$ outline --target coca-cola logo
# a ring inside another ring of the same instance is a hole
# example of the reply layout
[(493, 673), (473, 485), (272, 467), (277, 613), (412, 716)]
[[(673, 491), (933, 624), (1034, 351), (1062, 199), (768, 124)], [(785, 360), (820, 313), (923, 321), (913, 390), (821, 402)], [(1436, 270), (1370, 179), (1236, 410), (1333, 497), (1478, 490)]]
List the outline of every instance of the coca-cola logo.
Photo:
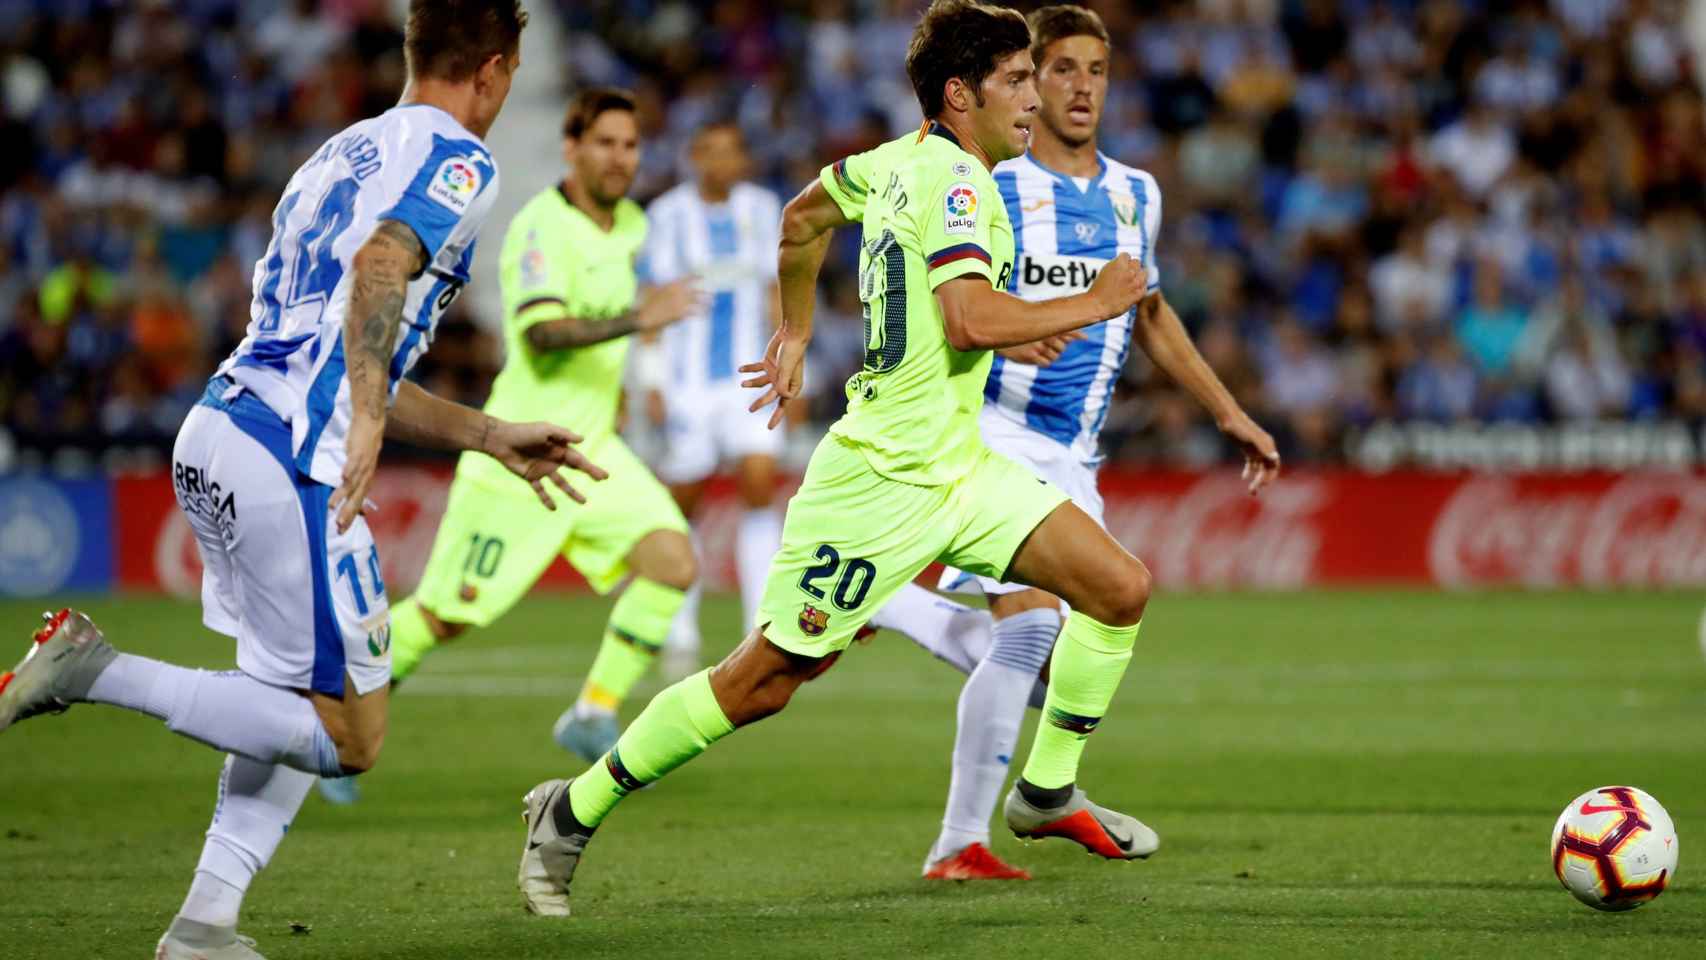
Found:
[(1205, 477), (1176, 496), (1153, 494), (1108, 499), (1106, 525), (1115, 538), (1149, 564), (1160, 582), (1175, 586), (1297, 588), (1312, 582), (1322, 544), (1319, 512), (1328, 499), (1327, 482), (1316, 478), (1294, 476), (1253, 498), (1242, 481), (1234, 474)]
[(1540, 587), (1576, 584), (1591, 586), (1685, 586), (1706, 584), (1706, 482), (1694, 475), (1643, 474), (1621, 478), (1601, 490), (1533, 491), (1509, 478), (1474, 479), (1464, 484), (1449, 500), (1429, 534), (1429, 573), (1442, 585), (1457, 586), (1512, 582)]

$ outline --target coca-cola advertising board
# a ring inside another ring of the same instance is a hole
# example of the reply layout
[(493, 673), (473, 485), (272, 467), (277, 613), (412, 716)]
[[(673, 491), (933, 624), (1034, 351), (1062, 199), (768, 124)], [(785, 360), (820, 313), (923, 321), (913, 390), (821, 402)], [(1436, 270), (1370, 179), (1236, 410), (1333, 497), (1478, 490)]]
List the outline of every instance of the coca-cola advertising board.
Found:
[[(1102, 479), (1108, 529), (1148, 564), (1161, 584), (1169, 588), (1282, 590), (1337, 585), (1393, 585), (1569, 587), (1706, 587), (1706, 475), (1688, 472), (1608, 474), (1367, 474), (1345, 471), (1293, 471), (1258, 497), (1249, 497), (1235, 469), (1199, 474), (1108, 470)], [(200, 578), (195, 545), (175, 507), (168, 478), (163, 474), (115, 480), (115, 569), (120, 587), (193, 596)], [(450, 481), (448, 471), (417, 467), (382, 468), (372, 496), (379, 509), (369, 517), (394, 594), (411, 589), (427, 559)], [(708, 588), (734, 587), (733, 544), (741, 506), (732, 486), (713, 484), (697, 519)], [(542, 581), (545, 588), (584, 589), (584, 583), (558, 560)]]

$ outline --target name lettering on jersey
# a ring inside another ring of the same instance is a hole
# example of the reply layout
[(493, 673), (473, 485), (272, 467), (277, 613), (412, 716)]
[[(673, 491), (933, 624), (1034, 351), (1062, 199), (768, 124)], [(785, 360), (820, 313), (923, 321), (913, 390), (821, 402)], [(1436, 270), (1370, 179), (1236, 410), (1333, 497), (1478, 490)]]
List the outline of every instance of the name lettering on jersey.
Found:
[(335, 156), (345, 160), (357, 182), (363, 180), (380, 170), (382, 165), (379, 149), (369, 136), (357, 134), (352, 134), (328, 142), (310, 163), (310, 167), (323, 163)]
[(944, 201), (944, 233), (952, 235), (956, 234), (967, 235), (975, 233), (980, 198), (976, 189), (971, 183), (962, 181), (954, 184), (947, 191)]
[(427, 194), (429, 198), (459, 214), (465, 213), (481, 186), (481, 174), (473, 157), (452, 157), (443, 161), (428, 183)]
[(1087, 246), (1093, 244), (1099, 231), (1100, 224), (1094, 221), (1080, 220), (1073, 224), (1076, 236), (1080, 243)]
[(892, 172), (881, 198), (890, 205), (894, 213), (898, 214), (904, 210), (908, 202), (908, 197), (905, 191), (904, 186), (898, 174)]
[(1041, 299), (1050, 299), (1065, 294), (1089, 289), (1105, 263), (1101, 259), (1054, 255), (1023, 253), (1018, 264), (1019, 293), (1023, 294), (1038, 290)]

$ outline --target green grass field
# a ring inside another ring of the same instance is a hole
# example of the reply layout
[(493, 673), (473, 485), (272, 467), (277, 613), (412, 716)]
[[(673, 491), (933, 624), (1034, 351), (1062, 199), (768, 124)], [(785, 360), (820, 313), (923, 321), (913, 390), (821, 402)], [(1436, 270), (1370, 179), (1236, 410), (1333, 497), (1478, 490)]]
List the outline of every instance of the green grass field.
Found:
[[(1695, 639), (1700, 598), (1681, 594), (1448, 595), (1385, 593), (1163, 596), (1155, 602), (1116, 706), (1089, 746), (1082, 781), (1095, 797), (1140, 815), (1163, 835), (1163, 849), (1147, 863), (1102, 863), (1061, 840), (1023, 847), (997, 830), (995, 851), (1036, 874), (1030, 883), (948, 885), (920, 880), (919, 867), (942, 813), (959, 676), (892, 633), (854, 651), (779, 717), (736, 735), (619, 810), (601, 830), (575, 883), (575, 918), (548, 922), (524, 915), (514, 885), (521, 794), (538, 780), (578, 769), (548, 738), (592, 654), (606, 607), (597, 599), (535, 599), (483, 635), (440, 652), (396, 698), (386, 751), (357, 808), (333, 809), (312, 794), (276, 859), (251, 890), (243, 926), (270, 958), (776, 957), (1515, 956), (1699, 955), (1706, 945), (1706, 768), (1706, 668)], [(213, 803), (219, 757), (146, 719), (104, 707), (80, 706), (65, 716), (31, 720), (0, 738), (0, 957), (145, 957), (182, 900)], [(1551, 875), (1546, 846), (1556, 813), (1581, 790), (1619, 781), (1652, 791), (1676, 818), (1682, 855), (1678, 880), (1658, 902), (1628, 914), (1597, 914), (1572, 900)], [(87, 608), (123, 648), (199, 665), (229, 666), (230, 645), (202, 630), (194, 607), (155, 600), (92, 600)], [(709, 599), (705, 610), (716, 653), (733, 643), (736, 605)], [(40, 604), (0, 603), (21, 640)]]

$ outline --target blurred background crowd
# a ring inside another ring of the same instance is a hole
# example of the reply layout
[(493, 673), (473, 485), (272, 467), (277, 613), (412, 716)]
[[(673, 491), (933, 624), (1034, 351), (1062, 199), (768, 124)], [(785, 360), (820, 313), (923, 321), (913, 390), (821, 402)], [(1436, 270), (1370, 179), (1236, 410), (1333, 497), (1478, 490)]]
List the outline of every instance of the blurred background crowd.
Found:
[[(1706, 420), (1706, 116), (1680, 3), (1669, 0), (1187, 0), (1138, 4), (1095, 3), (1114, 35), (1113, 77), (1101, 136), (1104, 152), (1155, 173), (1166, 197), (1160, 249), (1165, 289), (1213, 365), (1294, 462), (1337, 462), (1356, 432), (1385, 421), (1549, 423)], [(0, 422), (15, 449), (168, 445), (184, 412), (248, 323), (249, 275), (270, 234), (270, 211), (293, 168), (333, 131), (393, 104), (403, 81), (400, 20), (384, 0), (0, 1)], [(748, 133), (760, 181), (787, 197), (831, 160), (915, 128), (919, 114), (902, 66), (917, 0), (538, 0), (566, 27), (560, 58), (523, 67), (559, 73), (564, 92), (586, 83), (619, 83), (638, 91), (648, 148), (635, 196), (644, 201), (680, 180), (686, 137), (706, 119), (733, 113)], [(1200, 411), (1134, 352), (1106, 430), (1110, 457), (1135, 463), (1201, 466), (1227, 455)], [(841, 381), (861, 359), (855, 237), (845, 236), (823, 280), (813, 414), (822, 423), (839, 413)], [(477, 404), (501, 359), (496, 316), (477, 316), (466, 297), (448, 319), (418, 375), (434, 390)], [(506, 192), (538, 188), (509, 176)]]

